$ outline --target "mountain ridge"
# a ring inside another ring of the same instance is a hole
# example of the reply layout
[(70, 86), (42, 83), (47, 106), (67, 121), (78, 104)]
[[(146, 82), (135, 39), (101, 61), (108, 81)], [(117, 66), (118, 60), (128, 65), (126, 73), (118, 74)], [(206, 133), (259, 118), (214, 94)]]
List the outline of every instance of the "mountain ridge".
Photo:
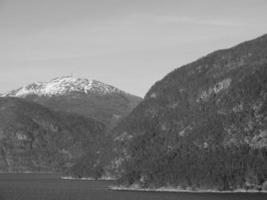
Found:
[(72, 76), (64, 76), (62, 77), (58, 77), (46, 82), (36, 82), (2, 94), (0, 97), (13, 97), (22, 98), (28, 101), (38, 103), (51, 109), (57, 111), (61, 111), (78, 114), (86, 117), (93, 118), (104, 123), (109, 126), (112, 127), (123, 117), (130, 113), (135, 106), (143, 99), (141, 98), (130, 94), (110, 85), (94, 80), (89, 80), (85, 78), (75, 78)]
[(26, 85), (17, 89), (1, 94), (0, 95), (3, 97), (21, 97), (29, 95), (48, 96), (66, 95), (67, 94), (73, 92), (89, 93), (90, 92), (95, 93), (101, 95), (105, 95), (113, 93), (127, 93), (114, 87), (108, 84), (106, 84), (96, 80), (90, 80), (86, 78), (75, 78), (72, 76), (61, 76), (63, 77), (58, 77), (54, 78), (49, 81), (41, 82), (35, 82)]

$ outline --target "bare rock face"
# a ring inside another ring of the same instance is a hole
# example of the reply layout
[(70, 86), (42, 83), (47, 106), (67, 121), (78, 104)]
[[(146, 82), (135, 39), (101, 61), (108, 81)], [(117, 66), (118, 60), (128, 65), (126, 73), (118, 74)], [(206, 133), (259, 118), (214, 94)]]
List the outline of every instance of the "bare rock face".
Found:
[[(217, 51), (187, 65), (178, 68), (156, 83), (146, 95), (144, 101), (114, 129), (114, 140), (121, 148), (114, 148), (119, 158), (124, 160), (121, 165), (123, 176), (129, 183), (140, 182), (141, 176), (143, 184), (151, 183), (155, 185), (166, 184), (183, 185), (193, 187), (207, 186), (217, 187), (221, 189), (231, 189), (245, 186), (245, 179), (252, 176), (259, 185), (267, 178), (266, 133), (267, 129), (267, 34), (254, 40), (246, 42), (229, 49)], [(115, 140), (117, 138), (124, 138), (124, 140)], [(240, 175), (234, 175), (239, 170)], [(253, 162), (258, 163), (253, 166)], [(241, 167), (246, 165), (251, 167)]]

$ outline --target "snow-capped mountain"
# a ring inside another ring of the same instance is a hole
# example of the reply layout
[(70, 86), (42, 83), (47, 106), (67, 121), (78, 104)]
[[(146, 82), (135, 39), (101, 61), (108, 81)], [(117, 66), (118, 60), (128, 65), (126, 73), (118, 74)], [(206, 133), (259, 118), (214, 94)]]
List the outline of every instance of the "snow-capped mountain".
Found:
[(122, 91), (112, 86), (98, 81), (72, 77), (73, 76), (65, 76), (63, 77), (59, 77), (55, 78), (50, 81), (46, 82), (37, 82), (27, 85), (15, 90), (2, 94), (0, 94), (3, 97), (22, 97), (30, 95), (47, 96), (53, 96), (64, 95), (68, 94), (72, 92), (87, 93), (92, 93), (102, 95), (106, 95), (116, 93), (121, 93)]
[(72, 76), (64, 76), (55, 78), (47, 82), (36, 82), (2, 94), (0, 97), (13, 97), (22, 98), (28, 101), (38, 103), (51, 109), (57, 111), (61, 111), (78, 114), (87, 117), (93, 118), (105, 123), (108, 127), (113, 125), (124, 116), (131, 112), (134, 107), (142, 100), (141, 98), (127, 93), (113, 86), (94, 80), (89, 80), (85, 78), (76, 78)]
[[(92, 176), (96, 175), (96, 169), (103, 163), (99, 160), (102, 155), (100, 152), (105, 150), (102, 146), (108, 142), (109, 138), (107, 134), (123, 117), (129, 114), (132, 110), (142, 99), (133, 95), (127, 93), (110, 85), (94, 80), (90, 80), (83, 78), (77, 78), (70, 76), (62, 76), (46, 82), (35, 82), (11, 91), (0, 95), (0, 171), (27, 171), (50, 170), (50, 171), (67, 169), (68, 173), (77, 175)], [(1, 141), (6, 144), (4, 149), (1, 149)], [(87, 170), (82, 170), (85, 165)]]

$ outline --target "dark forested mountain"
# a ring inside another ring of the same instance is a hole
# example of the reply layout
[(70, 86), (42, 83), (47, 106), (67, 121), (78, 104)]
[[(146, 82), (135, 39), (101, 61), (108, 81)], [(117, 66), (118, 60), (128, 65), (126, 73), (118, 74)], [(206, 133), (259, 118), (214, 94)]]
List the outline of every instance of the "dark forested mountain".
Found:
[(113, 131), (114, 137), (114, 147), (117, 157), (113, 162), (113, 166), (119, 166), (122, 174), (121, 180), (129, 184), (137, 183), (144, 187), (156, 187), (169, 185), (196, 188), (212, 188), (225, 190), (249, 187), (259, 187), (267, 178), (267, 34), (254, 40), (246, 42), (229, 49), (216, 51), (194, 62), (176, 69), (154, 85), (146, 95), (144, 101), (139, 104), (128, 117), (123, 120)]
[(16, 97), (23, 98), (29, 101), (35, 102), (57, 111), (62, 111), (71, 113), (75, 113), (101, 121), (111, 127), (119, 121), (123, 117), (130, 113), (135, 106), (141, 101), (141, 98), (129, 94), (107, 84), (98, 81), (78, 78), (75, 78), (71, 76), (62, 77), (56, 78), (48, 82), (36, 82), (1, 95), (3, 97)]
[(35, 103), (26, 101), (18, 98), (0, 97), (0, 171), (13, 172), (52, 171), (69, 172), (85, 156), (91, 161), (87, 163), (87, 175), (96, 174), (98, 162), (98, 153), (101, 147), (104, 136), (105, 125), (98, 121), (74, 114), (53, 111), (45, 107)]

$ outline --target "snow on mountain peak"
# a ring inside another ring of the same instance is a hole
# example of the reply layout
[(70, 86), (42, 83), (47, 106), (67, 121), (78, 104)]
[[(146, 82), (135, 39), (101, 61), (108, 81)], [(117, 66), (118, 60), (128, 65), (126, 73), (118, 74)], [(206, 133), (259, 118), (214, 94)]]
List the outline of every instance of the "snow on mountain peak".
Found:
[(16, 90), (13, 90), (9, 92), (5, 93), (1, 95), (2, 97), (9, 96), (17, 97), (21, 97), (29, 95), (48, 96), (53, 96), (64, 95), (73, 92), (86, 93), (92, 93), (101, 95), (105, 95), (114, 93), (118, 93), (122, 92), (118, 89), (112, 86), (95, 80), (91, 80), (80, 78), (76, 78), (72, 76), (62, 76), (64, 77), (59, 77), (55, 78), (50, 81), (46, 82), (35, 82), (31, 84), (22, 87)]

